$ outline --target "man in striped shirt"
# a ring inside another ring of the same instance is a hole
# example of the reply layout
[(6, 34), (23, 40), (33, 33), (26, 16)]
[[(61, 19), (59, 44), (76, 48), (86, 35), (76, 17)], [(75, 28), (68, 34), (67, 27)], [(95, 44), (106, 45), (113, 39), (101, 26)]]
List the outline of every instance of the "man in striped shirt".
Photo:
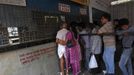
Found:
[[(114, 75), (115, 73), (115, 68), (114, 65), (115, 67), (114, 60), (114, 56), (116, 48), (115, 45), (115, 36), (113, 35), (103, 35), (104, 49), (103, 59), (106, 67), (106, 75)], [(110, 21), (110, 16), (106, 14), (104, 14), (103, 16), (102, 14), (101, 21), (101, 22), (103, 26), (98, 30), (98, 34), (107, 34), (114, 33), (114, 26)]]

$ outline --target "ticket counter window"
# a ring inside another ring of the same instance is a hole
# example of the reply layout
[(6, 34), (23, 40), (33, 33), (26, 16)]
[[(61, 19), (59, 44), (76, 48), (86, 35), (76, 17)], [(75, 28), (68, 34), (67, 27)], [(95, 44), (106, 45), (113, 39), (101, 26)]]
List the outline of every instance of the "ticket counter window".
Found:
[(11, 45), (20, 44), (19, 34), (18, 29), (18, 27), (8, 27), (7, 30), (8, 30), (9, 40), (9, 44)]

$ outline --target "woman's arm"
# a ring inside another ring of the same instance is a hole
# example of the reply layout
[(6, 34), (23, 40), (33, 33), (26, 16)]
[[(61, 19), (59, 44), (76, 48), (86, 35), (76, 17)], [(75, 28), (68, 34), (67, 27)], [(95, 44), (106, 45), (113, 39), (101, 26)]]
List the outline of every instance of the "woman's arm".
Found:
[(64, 41), (65, 40), (56, 39), (56, 43), (62, 45), (66, 45), (66, 40)]

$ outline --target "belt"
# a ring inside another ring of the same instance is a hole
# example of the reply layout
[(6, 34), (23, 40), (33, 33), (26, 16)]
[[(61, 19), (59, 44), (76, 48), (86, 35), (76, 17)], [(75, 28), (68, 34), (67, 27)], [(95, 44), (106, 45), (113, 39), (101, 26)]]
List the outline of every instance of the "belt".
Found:
[(130, 49), (132, 47), (122, 47), (125, 49)]

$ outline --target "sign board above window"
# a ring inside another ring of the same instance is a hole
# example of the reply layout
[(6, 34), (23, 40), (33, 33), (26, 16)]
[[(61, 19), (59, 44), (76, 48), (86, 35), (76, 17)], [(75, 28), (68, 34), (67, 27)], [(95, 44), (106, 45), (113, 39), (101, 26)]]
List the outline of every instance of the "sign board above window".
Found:
[(88, 0), (70, 0), (72, 1), (82, 5), (87, 5), (88, 4)]
[(80, 8), (80, 14), (83, 15), (87, 15), (87, 9), (85, 8)]
[(71, 12), (71, 8), (70, 5), (65, 4), (61, 3), (59, 3), (58, 6), (59, 11), (66, 12)]

